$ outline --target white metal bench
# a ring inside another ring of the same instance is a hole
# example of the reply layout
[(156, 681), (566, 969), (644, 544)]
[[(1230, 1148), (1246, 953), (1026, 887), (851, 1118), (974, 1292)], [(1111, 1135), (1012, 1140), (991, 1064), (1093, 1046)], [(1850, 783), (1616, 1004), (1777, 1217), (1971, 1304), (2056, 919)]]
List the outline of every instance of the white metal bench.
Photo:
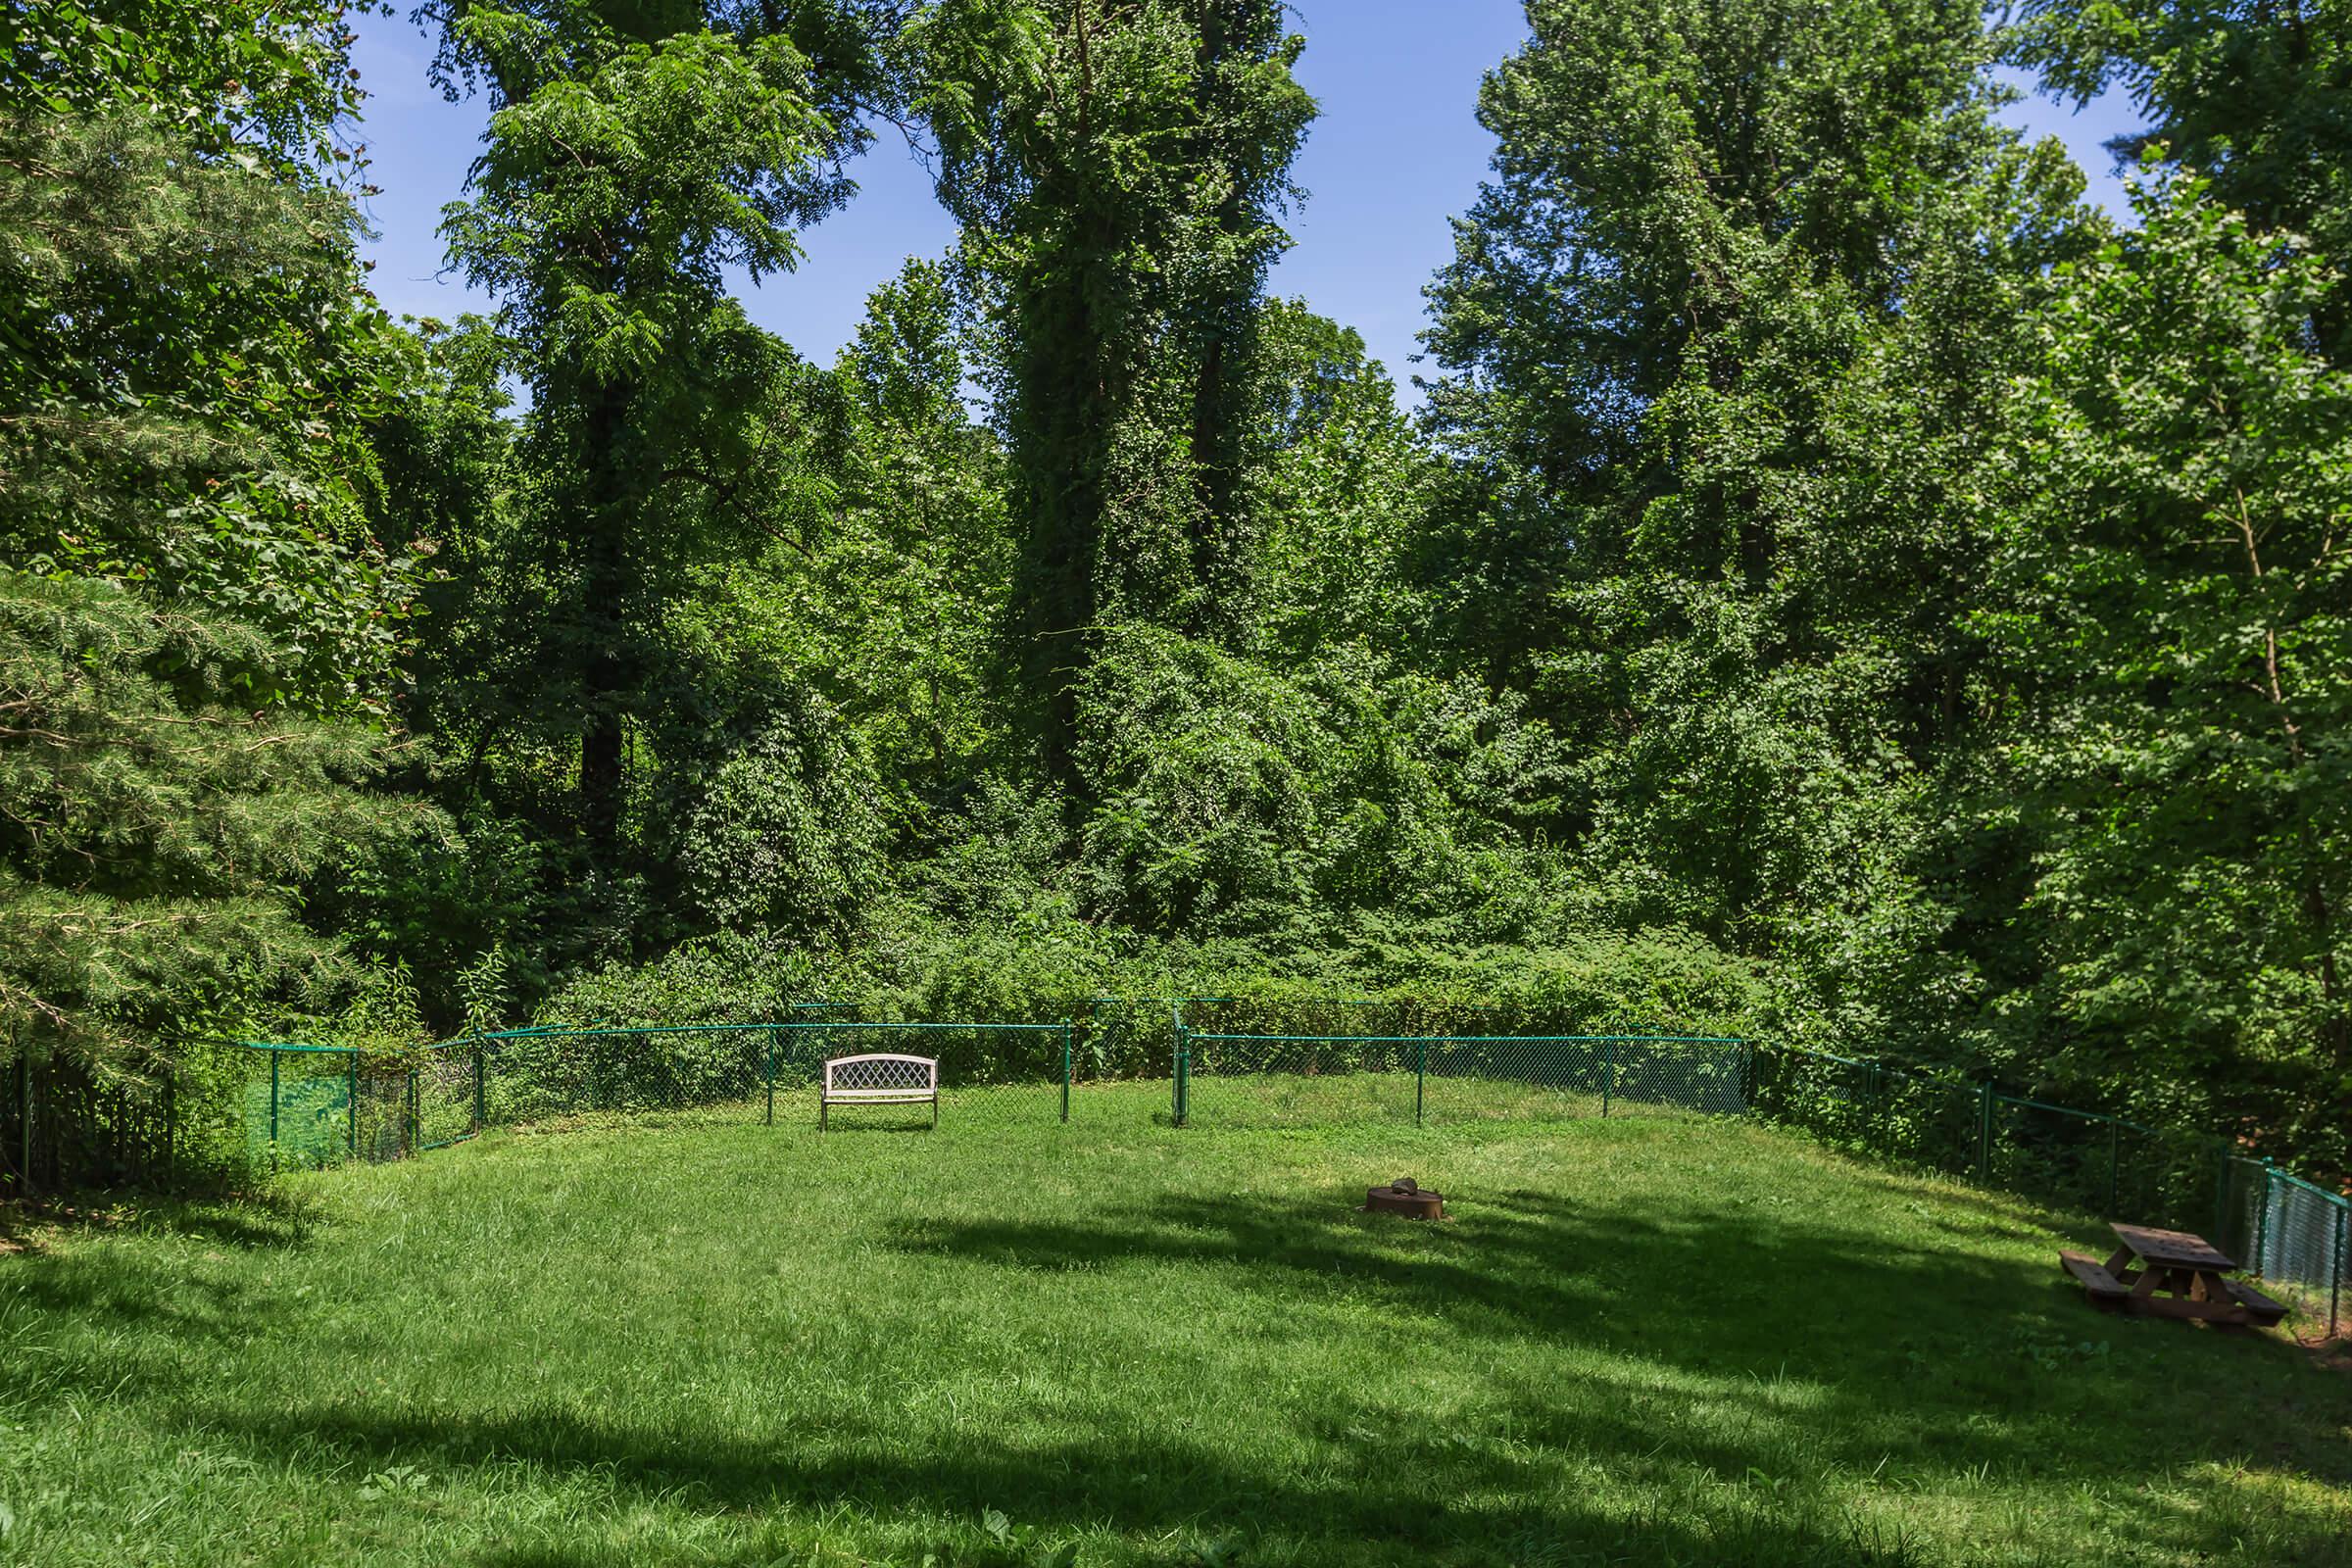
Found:
[(938, 1059), (899, 1054), (869, 1054), (832, 1058), (824, 1061), (820, 1102), (820, 1132), (827, 1129), (830, 1108), (835, 1105), (930, 1103), (933, 1128), (938, 1124)]

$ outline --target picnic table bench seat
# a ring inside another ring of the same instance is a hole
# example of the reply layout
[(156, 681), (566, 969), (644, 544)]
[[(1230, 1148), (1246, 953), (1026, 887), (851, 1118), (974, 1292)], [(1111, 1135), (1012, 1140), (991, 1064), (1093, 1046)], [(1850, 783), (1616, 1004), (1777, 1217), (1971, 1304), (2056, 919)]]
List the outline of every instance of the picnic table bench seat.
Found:
[(2227, 1286), (2229, 1293), (2246, 1311), (2251, 1322), (2264, 1327), (2274, 1326), (2284, 1318), (2287, 1312), (2286, 1306), (2246, 1283), (2239, 1281), (2228, 1281)]
[(2062, 1266), (2084, 1287), (2086, 1294), (2095, 1305), (2110, 1308), (2120, 1305), (2130, 1297), (2130, 1289), (2115, 1278), (2101, 1262), (2085, 1254), (2062, 1250), (2060, 1254)]

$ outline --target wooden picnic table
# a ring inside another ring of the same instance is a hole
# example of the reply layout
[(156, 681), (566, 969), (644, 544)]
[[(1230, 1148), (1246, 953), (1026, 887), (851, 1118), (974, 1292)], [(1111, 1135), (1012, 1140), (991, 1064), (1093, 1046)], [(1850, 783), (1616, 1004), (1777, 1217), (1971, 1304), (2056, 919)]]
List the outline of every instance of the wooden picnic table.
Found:
[(2082, 1285), (2094, 1305), (2111, 1310), (2230, 1324), (2269, 1326), (2284, 1317), (2285, 1307), (2245, 1283), (2226, 1278), (2239, 1267), (2235, 1261), (2194, 1234), (2115, 1223), (2111, 1226), (2120, 1244), (2103, 1265), (2085, 1254), (2062, 1250), (2061, 1265)]

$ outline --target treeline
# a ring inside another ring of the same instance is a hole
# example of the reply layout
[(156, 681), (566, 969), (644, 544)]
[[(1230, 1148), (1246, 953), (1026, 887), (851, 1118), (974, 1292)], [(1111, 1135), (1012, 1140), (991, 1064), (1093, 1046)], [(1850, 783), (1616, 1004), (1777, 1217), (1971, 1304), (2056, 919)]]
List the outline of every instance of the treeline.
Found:
[[(451, 264), (498, 303), (486, 319), (391, 321), (357, 258), (367, 130), (342, 10), (326, 0), (55, 0), (0, 19), (0, 1053), (100, 1076), (155, 1070), (180, 1040), (246, 1033), (391, 1043), (531, 1016), (683, 1009), (856, 975), (914, 1007), (1276, 985), (1301, 994), (1571, 995), (1616, 1028), (1667, 1011), (2238, 1137), (2278, 1157), (2352, 1166), (2352, 1012), (2344, 993), (2352, 501), (2352, 13), (2344, 4), (2037, 6), (2003, 26), (1947, 0), (1541, 0), (1477, 105), (1500, 150), (1434, 282), (1419, 414), (1348, 328), (1266, 292), (1315, 112), (1276, 0), (436, 0), (420, 9), (437, 85), (494, 110), (470, 184), (444, 223)], [(730, 280), (783, 287), (877, 136), (915, 140), (961, 237), (886, 284), (828, 369), (750, 322)], [(2002, 123), (2004, 66), (2078, 100), (2120, 85), (2143, 111), (2131, 214), (2097, 212), (2064, 154)]]

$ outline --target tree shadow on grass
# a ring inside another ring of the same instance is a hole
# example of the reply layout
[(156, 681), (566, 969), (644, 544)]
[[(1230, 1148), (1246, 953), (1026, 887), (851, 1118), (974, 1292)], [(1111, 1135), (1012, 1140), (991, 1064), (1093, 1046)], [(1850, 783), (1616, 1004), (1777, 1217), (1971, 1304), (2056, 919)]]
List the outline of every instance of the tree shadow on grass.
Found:
[(135, 1203), (130, 1227), (134, 1230), (178, 1236), (220, 1247), (253, 1250), (294, 1250), (308, 1246), (323, 1214), (318, 1202), (307, 1194), (270, 1189), (231, 1199), (208, 1200), (156, 1199)]
[[(2187, 1325), (2095, 1315), (2054, 1264), (2045, 1273), (1966, 1246), (1904, 1243), (1825, 1226), (1806, 1214), (1592, 1211), (1550, 1194), (1511, 1189), (1452, 1202), (1455, 1218), (1432, 1225), (1357, 1212), (1342, 1193), (1303, 1199), (1176, 1197), (1107, 1217), (911, 1224), (895, 1241), (906, 1252), (1047, 1271), (1098, 1271), (1137, 1262), (1230, 1271), (1238, 1290), (1311, 1297), (1336, 1286), (1384, 1298), (1396, 1314), (1401, 1343), (1433, 1333), (1572, 1344), (1700, 1379), (1800, 1380), (1814, 1407), (1812, 1445), (1862, 1470), (1886, 1459), (1943, 1468), (1964, 1452), (1971, 1464), (2080, 1467), (2085, 1480), (2119, 1473), (2094, 1430), (2071, 1431), (2077, 1417), (2132, 1421), (2151, 1391), (2103, 1358), (2105, 1344), (2124, 1336), (2169, 1362), (2157, 1375), (2188, 1396), (2280, 1370), (2293, 1348), (2268, 1338), (2216, 1335)], [(2246, 1451), (2275, 1451), (2282, 1423), (2324, 1480), (2352, 1483), (2352, 1456), (2335, 1437), (2352, 1414), (2352, 1390), (2321, 1390), (2314, 1406), (2281, 1422), (2179, 1423), (2152, 1445), (2184, 1463), (2234, 1441)], [(1656, 1412), (1629, 1425), (1601, 1416), (1610, 1441), (1585, 1446), (1638, 1451), (1656, 1438)], [(1748, 1456), (1732, 1449), (1702, 1455), (1719, 1472), (1743, 1474)], [(1580, 1428), (1546, 1433), (1564, 1445), (1591, 1437), (1592, 1413), (1579, 1412)]]
[[(238, 1272), (247, 1259), (309, 1245), (318, 1210), (303, 1196), (278, 1193), (227, 1199), (190, 1199), (138, 1194), (109, 1194), (104, 1208), (78, 1203), (63, 1225), (49, 1224), (23, 1254), (0, 1258), (0, 1328), (21, 1329), (44, 1323), (78, 1329), (32, 1355), (19, 1340), (15, 1353), (0, 1353), (0, 1404), (42, 1410), (86, 1397), (99, 1388), (111, 1398), (172, 1388), (182, 1348), (196, 1344), (219, 1348), (249, 1340), (263, 1324), (267, 1306), (259, 1290)], [(192, 1258), (187, 1246), (159, 1250), (133, 1245), (138, 1238), (169, 1238), (202, 1250)]]
[[(1079, 1434), (1055, 1443), (971, 1444), (916, 1454), (888, 1430), (837, 1426), (822, 1446), (742, 1444), (705, 1433), (673, 1435), (546, 1409), (504, 1418), (408, 1419), (322, 1412), (242, 1436), (256, 1450), (324, 1468), (410, 1464), (434, 1473), (515, 1461), (602, 1477), (624, 1494), (705, 1514), (714, 1509), (750, 1515), (786, 1508), (860, 1513), (882, 1531), (913, 1531), (942, 1563), (1028, 1563), (1027, 1553), (998, 1553), (975, 1526), (992, 1509), (1049, 1541), (1106, 1532), (1149, 1543), (1287, 1541), (1297, 1546), (1284, 1559), (1305, 1563), (1566, 1563), (1805, 1565), (1909, 1562), (1901, 1550), (1883, 1550), (1839, 1513), (1726, 1494), (1721, 1503), (1627, 1515), (1578, 1505), (1517, 1467), (1459, 1449), (1417, 1453), (1408, 1472), (1395, 1449), (1368, 1445), (1359, 1462), (1286, 1473), (1253, 1466), (1218, 1446), (1157, 1433)], [(610, 1550), (493, 1546), (473, 1560), (506, 1568), (612, 1562)], [(1170, 1545), (1169, 1561), (1194, 1561), (1181, 1545)], [(744, 1562), (772, 1562), (772, 1553), (745, 1553)]]
[[(48, 1252), (0, 1261), (0, 1408), (37, 1417), (46, 1425), (92, 1401), (112, 1402), (172, 1393), (182, 1386), (183, 1367), (193, 1353), (220, 1353), (251, 1338), (260, 1326), (252, 1293), (240, 1280), (178, 1274), (152, 1261), (134, 1263), (119, 1255), (91, 1258)], [(63, 1326), (69, 1333), (36, 1335), (36, 1330)]]
[[(2048, 1495), (2190, 1472), (2201, 1462), (2249, 1453), (2289, 1428), (2295, 1468), (2341, 1484), (2352, 1468), (2330, 1439), (2352, 1415), (2352, 1399), (2289, 1407), (2243, 1399), (2119, 1444), (2102, 1424), (2143, 1428), (2148, 1372), (2090, 1363), (2043, 1369), (2021, 1345), (2098, 1324), (2061, 1280), (1961, 1249), (1900, 1244), (1796, 1217), (1588, 1209), (1544, 1192), (1507, 1190), (1458, 1201), (1452, 1223), (1425, 1225), (1354, 1212), (1347, 1192), (1274, 1200), (1185, 1194), (1071, 1219), (913, 1220), (892, 1227), (890, 1248), (954, 1267), (1098, 1274), (1126, 1267), (1216, 1273), (1233, 1293), (1280, 1298), (1310, 1335), (1319, 1305), (1373, 1300), (1396, 1316), (1397, 1357), (1433, 1337), (1495, 1347), (1484, 1414), (1470, 1426), (1432, 1424), (1396, 1383), (1370, 1378), (1361, 1394), (1323, 1391), (1310, 1409), (1235, 1388), (1314, 1461), (1273, 1471), (1152, 1409), (1125, 1409), (1089, 1427), (980, 1444), (814, 1411), (768, 1443), (689, 1421), (649, 1423), (564, 1406), (376, 1411), (322, 1401), (268, 1414), (226, 1401), (186, 1407), (187, 1424), (226, 1434), (277, 1464), (415, 1465), (439, 1472), (513, 1462), (601, 1476), (626, 1494), (703, 1510), (858, 1509), (883, 1529), (906, 1516), (976, 1520), (986, 1508), (1052, 1532), (1112, 1531), (1131, 1544), (1195, 1536), (1301, 1542), (1299, 1562), (1858, 1563), (1923, 1560), (1899, 1541), (1873, 1537), (1848, 1504), (1856, 1479), (1883, 1471), (1931, 1493), (1978, 1474), (2036, 1477)], [(2282, 1348), (2180, 1335), (2160, 1343), (2181, 1399), (2206, 1381), (2247, 1374)], [(2181, 1557), (2230, 1555), (2230, 1525), (2195, 1508), (2146, 1508), (2143, 1539)], [(1564, 1493), (1562, 1462), (1582, 1459), (1634, 1478), (1613, 1510)], [(1574, 1346), (1578, 1359), (1519, 1374), (1511, 1346)], [(560, 1555), (487, 1561), (588, 1562)], [(1002, 1300), (1004, 1281), (970, 1300)]]
[(319, 1212), (314, 1200), (274, 1189), (240, 1195), (192, 1197), (144, 1193), (133, 1190), (0, 1204), (0, 1250), (27, 1252), (41, 1251), (52, 1238), (130, 1233), (183, 1237), (215, 1246), (253, 1250), (294, 1248), (308, 1244)]
[[(375, 1407), (318, 1392), (266, 1409), (241, 1390), (174, 1384), (175, 1341), (248, 1333), (254, 1303), (236, 1281), (175, 1279), (171, 1260), (113, 1250), (18, 1260), (30, 1305), (119, 1330), (140, 1354), (44, 1368), (27, 1403), (69, 1389), (143, 1396), (161, 1428), (226, 1440), (271, 1466), (331, 1478), (405, 1465), (512, 1492), (534, 1470), (586, 1478), (638, 1507), (742, 1514), (746, 1534), (784, 1528), (761, 1515), (858, 1512), (875, 1543), (897, 1543), (913, 1518), (948, 1521), (941, 1561), (989, 1563), (983, 1509), (1058, 1536), (1116, 1534), (1128, 1552), (1180, 1551), (1187, 1539), (1293, 1544), (1296, 1563), (1891, 1563), (1930, 1560), (1849, 1511), (1854, 1480), (1880, 1469), (1930, 1493), (1974, 1472), (2039, 1477), (2044, 1496), (2171, 1475), (2284, 1438), (2292, 1467), (2325, 1481), (2352, 1481), (2340, 1441), (2352, 1398), (2289, 1407), (2244, 1398), (2151, 1432), (2141, 1414), (2158, 1393), (2189, 1409), (2201, 1385), (2257, 1371), (2278, 1347), (2222, 1342), (2173, 1324), (2134, 1324), (2166, 1358), (2157, 1371), (2086, 1362), (2044, 1371), (2019, 1341), (2132, 1332), (2089, 1313), (2062, 1277), (1959, 1245), (1892, 1241), (1835, 1223), (1822, 1208), (1711, 1208), (1665, 1199), (1601, 1206), (1516, 1186), (1452, 1200), (1457, 1218), (1434, 1226), (1355, 1212), (1361, 1188), (1298, 1194), (1177, 1192), (1064, 1217), (880, 1219), (885, 1249), (956, 1271), (936, 1310), (993, 1312), (1032, 1292), (1019, 1275), (1134, 1273), (1140, 1291), (1171, 1269), (1283, 1311), (1300, 1337), (1368, 1300), (1396, 1319), (1395, 1357), (1472, 1345), (1486, 1385), (1475, 1417), (1433, 1423), (1399, 1381), (1372, 1376), (1302, 1401), (1233, 1388), (1299, 1460), (1274, 1467), (1144, 1406), (983, 1441), (925, 1433), (911, 1407), (899, 1424), (813, 1408), (777, 1417), (772, 1436), (688, 1414), (663, 1420), (557, 1402), (502, 1404), (464, 1390)], [(2230, 1524), (2186, 1502), (2139, 1509), (2141, 1540), (2181, 1560), (2231, 1555)], [(517, 1568), (646, 1560), (591, 1544), (494, 1547), (475, 1561)], [(1581, 1463), (1623, 1479), (1611, 1502), (1585, 1501), (1569, 1489)], [(1578, 1352), (1537, 1364), (1511, 1352), (1540, 1346)], [(1218, 1330), (1169, 1318), (1179, 1364), (1183, 1334)]]

